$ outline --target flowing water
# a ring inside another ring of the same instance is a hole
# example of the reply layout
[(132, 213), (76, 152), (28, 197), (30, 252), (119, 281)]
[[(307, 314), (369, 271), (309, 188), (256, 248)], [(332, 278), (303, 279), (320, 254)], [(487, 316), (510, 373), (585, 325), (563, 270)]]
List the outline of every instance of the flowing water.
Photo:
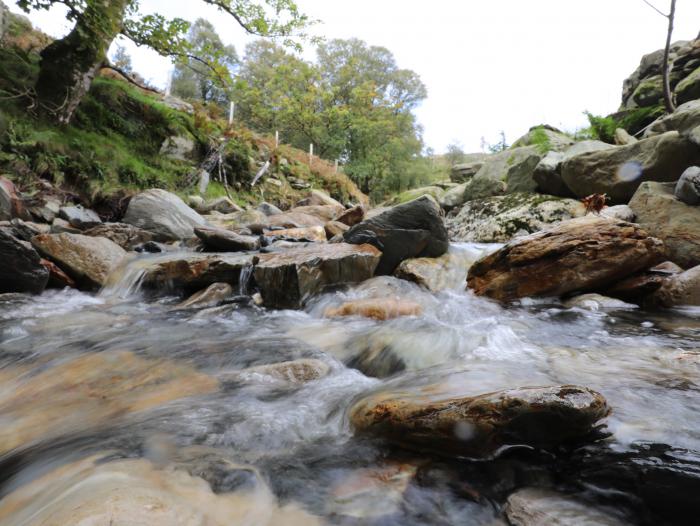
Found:
[[(310, 524), (310, 515), (327, 524), (502, 524), (502, 504), (508, 492), (522, 485), (548, 483), (594, 494), (596, 505), (609, 504), (631, 522), (655, 521), (645, 505), (613, 497), (629, 490), (613, 483), (606, 489), (581, 479), (568, 458), (530, 451), (510, 452), (491, 460), (447, 459), (393, 449), (379, 440), (354, 436), (346, 415), (355, 399), (383, 388), (410, 390), (433, 383), (462, 396), (522, 386), (577, 384), (601, 391), (614, 411), (605, 421), (610, 437), (586, 450), (588, 456), (617, 459), (656, 447), (691, 457), (700, 449), (700, 310), (643, 312), (636, 309), (594, 310), (567, 308), (558, 302), (531, 301), (505, 308), (463, 290), (463, 276), (452, 289), (433, 294), (413, 284), (383, 278), (316, 298), (303, 311), (270, 311), (239, 302), (202, 310), (175, 309), (181, 298), (146, 299), (137, 292), (143, 269), (164, 256), (142, 256), (116, 276), (106, 291), (96, 295), (67, 290), (47, 292), (41, 296), (0, 295), (0, 498), (0, 524), (62, 524), (41, 515), (63, 516), (87, 479), (94, 481), (96, 498), (129, 473), (134, 488), (155, 486), (172, 495), (175, 508), (187, 500), (224, 518), (222, 524)], [(349, 299), (389, 295), (411, 299), (423, 307), (422, 315), (381, 321), (355, 317), (327, 319), (323, 312)], [(322, 373), (308, 381), (285, 381), (267, 374), (242, 374), (241, 370), (302, 358), (324, 366)], [(196, 477), (207, 480), (213, 492), (191, 484)], [(485, 247), (465, 246), (457, 249), (476, 255)], [(171, 524), (166, 517), (147, 524)], [(176, 479), (186, 470), (189, 482)]]

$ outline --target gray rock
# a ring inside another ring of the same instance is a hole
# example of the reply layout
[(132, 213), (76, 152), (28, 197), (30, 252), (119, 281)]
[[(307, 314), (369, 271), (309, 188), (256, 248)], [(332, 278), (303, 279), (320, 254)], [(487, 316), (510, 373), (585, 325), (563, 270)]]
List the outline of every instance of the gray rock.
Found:
[(45, 198), (42, 203), (31, 207), (29, 209), (30, 214), (39, 221), (42, 221), (46, 223), (52, 223), (59, 213), (61, 206), (61, 202), (56, 199)]
[(593, 311), (612, 309), (632, 309), (637, 308), (637, 306), (617, 299), (608, 297), (599, 294), (591, 293), (576, 296), (565, 301), (564, 304), (567, 308), (578, 308)]
[(450, 210), (465, 203), (465, 192), (469, 183), (462, 183), (446, 191), (442, 197), (439, 200), (440, 206), (446, 210)]
[(611, 149), (581, 154), (564, 161), (562, 167), (562, 177), (567, 186), (573, 191), (576, 196), (582, 198), (594, 193), (607, 194), (614, 204), (627, 203), (641, 183), (645, 181), (676, 181), (687, 167), (700, 163), (700, 150), (677, 132), (670, 132), (646, 139), (627, 146), (617, 146)]
[(585, 215), (585, 207), (580, 201), (538, 194), (515, 193), (509, 195), (469, 201), (455, 214), (447, 215), (446, 224), (451, 240), (461, 242), (506, 242), (518, 235), (529, 234), (543, 229), (548, 225), (564, 220)]
[(407, 190), (397, 195), (387, 202), (385, 203), (389, 206), (393, 206), (414, 200), (424, 195), (429, 195), (439, 202), (445, 194), (445, 189), (435, 185), (422, 187)]
[(659, 289), (653, 294), (651, 299), (652, 303), (666, 307), (691, 306), (700, 306), (700, 266), (697, 266), (680, 273), (672, 275), (666, 279)]
[(662, 240), (665, 244), (669, 259), (685, 268), (693, 267), (700, 264), (700, 206), (690, 206), (675, 198), (672, 184), (665, 184), (650, 182), (644, 182), (639, 188), (629, 204), (636, 216), (636, 220), (640, 226), (652, 235)]
[(481, 168), (486, 160), (488, 159), (489, 155), (484, 153), (474, 153), (470, 154), (466, 154), (462, 163), (454, 165), (451, 169), (450, 178), (453, 182), (460, 183), (469, 181)]
[(7, 178), (0, 176), (0, 220), (10, 220), (14, 218), (18, 218), (26, 220), (31, 220), (31, 218), (26, 210), (19, 194), (13, 183)]
[(40, 294), (45, 288), (49, 279), (49, 270), (41, 264), (41, 258), (34, 248), (29, 243), (21, 241), (10, 234), (4, 229), (0, 227), (0, 293), (20, 292), (25, 293)]
[(561, 131), (549, 125), (541, 125), (531, 127), (527, 134), (515, 141), (511, 147), (512, 148), (527, 146), (536, 146), (543, 153), (551, 151), (564, 151), (574, 144), (575, 140)]
[(56, 217), (53, 221), (50, 228), (50, 234), (57, 234), (64, 233), (79, 234), (83, 232), (81, 230), (70, 225), (66, 220)]
[(477, 173), (474, 175), (465, 191), (465, 197), (467, 201), (505, 193), (522, 192), (531, 192), (536, 190), (537, 184), (533, 177), (534, 171), (544, 154), (539, 151), (537, 147), (528, 146), (508, 150), (489, 156)]
[(143, 192), (133, 197), (128, 206), (127, 211), (122, 221), (153, 233), (155, 241), (173, 241), (191, 238), (194, 234), (194, 226), (206, 226), (205, 220), (182, 201), (178, 196), (161, 189), (152, 189)]
[(618, 145), (625, 145), (632, 144), (639, 141), (637, 138), (629, 134), (625, 129), (621, 128), (617, 128), (614, 133), (615, 143)]
[(194, 113), (194, 107), (189, 103), (183, 100), (172, 95), (165, 95), (162, 99), (162, 103), (168, 107), (177, 111), (181, 111), (193, 115)]
[(261, 255), (254, 271), (255, 281), (259, 287), (265, 306), (272, 308), (299, 308), (313, 296), (327, 288), (362, 282), (372, 277), (380, 259), (381, 253), (371, 245), (353, 245), (344, 243), (317, 244), (300, 248), (294, 248)]
[(229, 214), (243, 211), (243, 209), (226, 196), (223, 196), (206, 202), (198, 208), (195, 208), (196, 211), (203, 214), (207, 214), (213, 212), (218, 212), (224, 214)]
[(684, 171), (677, 183), (674, 192), (675, 197), (686, 204), (694, 206), (700, 204), (700, 167), (694, 166)]
[(205, 202), (204, 198), (198, 195), (190, 195), (187, 199), (187, 204), (193, 209), (199, 213), (203, 213), (204, 205), (205, 207)]
[(444, 224), (439, 204), (429, 196), (423, 196), (412, 201), (394, 207), (380, 214), (355, 225), (343, 235), (346, 243), (359, 244), (370, 243), (382, 251), (381, 260), (376, 270), (377, 274), (391, 274), (403, 260), (414, 257), (438, 257), (447, 252), (449, 244), (447, 231)]
[(252, 251), (259, 250), (261, 245), (260, 238), (256, 236), (241, 235), (231, 231), (219, 228), (205, 227), (196, 227), (194, 230), (195, 235), (201, 240), (208, 249), (225, 252), (248, 251)]
[(274, 205), (267, 202), (262, 202), (257, 206), (257, 210), (261, 212), (266, 216), (271, 216), (281, 214), (284, 212)]
[(160, 149), (160, 155), (176, 160), (185, 161), (193, 159), (196, 154), (196, 143), (192, 138), (180, 136), (172, 136), (165, 139)]
[(623, 526), (629, 522), (621, 520), (610, 512), (593, 507), (588, 503), (571, 496), (544, 489), (532, 488), (525, 488), (517, 491), (509, 496), (506, 503), (505, 512), (509, 522), (513, 526)]
[(106, 238), (64, 233), (65, 234), (43, 234), (32, 238), (32, 244), (37, 251), (45, 257), (53, 261), (71, 277), (81, 289), (93, 290), (103, 286), (111, 272), (117, 268), (127, 254), (122, 248), (110, 240)]
[(678, 106), (674, 112), (658, 119), (651, 125), (647, 129), (644, 133), (644, 137), (650, 137), (662, 134), (671, 131), (677, 131), (682, 134), (700, 126), (700, 100), (694, 100)]
[(674, 91), (677, 103), (682, 104), (693, 100), (700, 99), (700, 66), (677, 84)]
[(70, 225), (81, 230), (91, 228), (102, 223), (102, 221), (97, 213), (80, 205), (74, 206), (64, 206), (59, 209), (59, 217), (69, 222)]
[(133, 250), (138, 246), (153, 240), (153, 234), (147, 231), (125, 223), (103, 223), (83, 232), (84, 235), (95, 237), (103, 237), (109, 239), (127, 251)]

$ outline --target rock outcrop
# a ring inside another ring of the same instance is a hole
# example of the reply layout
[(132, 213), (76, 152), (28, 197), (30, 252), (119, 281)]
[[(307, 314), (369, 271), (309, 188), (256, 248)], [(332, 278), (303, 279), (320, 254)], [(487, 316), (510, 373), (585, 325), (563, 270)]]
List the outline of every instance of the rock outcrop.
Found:
[(245, 251), (254, 251), (260, 249), (261, 244), (259, 236), (242, 235), (232, 231), (220, 228), (208, 227), (195, 227), (194, 232), (207, 248), (214, 251), (230, 252)]
[(261, 254), (254, 271), (255, 281), (260, 290), (265, 306), (273, 308), (298, 308), (316, 294), (327, 288), (362, 282), (373, 276), (381, 257), (381, 252), (371, 245), (355, 245), (344, 243), (314, 244), (305, 247), (288, 249), (276, 253)]
[(375, 272), (380, 275), (391, 274), (403, 260), (414, 257), (439, 257), (447, 251), (449, 246), (448, 235), (441, 214), (440, 205), (430, 196), (424, 196), (409, 202), (398, 205), (376, 216), (370, 218), (354, 226), (343, 235), (346, 243), (359, 244), (370, 243), (382, 251), (382, 258)]
[(40, 294), (46, 288), (49, 278), (49, 270), (42, 265), (40, 256), (29, 243), (17, 239), (0, 227), (0, 293), (18, 292)]
[(469, 287), (477, 294), (505, 302), (529, 296), (560, 296), (567, 293), (599, 290), (639, 271), (646, 269), (663, 260), (664, 256), (664, 244), (634, 224), (591, 215), (566, 221), (540, 232), (515, 240), (496, 252), (478, 261), (470, 268), (467, 281)]
[(103, 237), (109, 239), (127, 251), (132, 250), (136, 247), (142, 244), (153, 240), (153, 234), (147, 231), (131, 225), (123, 223), (103, 223), (83, 232), (84, 235), (95, 237)]
[(636, 216), (636, 220), (642, 228), (665, 243), (669, 259), (685, 268), (689, 268), (700, 264), (700, 207), (687, 205), (675, 197), (673, 184), (664, 184), (649, 182), (645, 182), (639, 188), (629, 203)]
[(508, 149), (488, 157), (479, 170), (471, 179), (465, 190), (465, 200), (468, 201), (506, 193), (521, 192), (532, 192), (538, 187), (533, 177), (534, 171), (543, 156), (538, 147), (530, 146)]
[(123, 222), (143, 229), (152, 233), (156, 241), (174, 241), (188, 239), (194, 236), (194, 227), (207, 225), (205, 220), (181, 200), (178, 196), (161, 189), (151, 189), (134, 196), (129, 203)]
[(668, 132), (661, 135), (646, 139), (630, 145), (576, 155), (563, 163), (561, 170), (563, 180), (567, 186), (577, 197), (582, 198), (594, 193), (607, 194), (613, 204), (625, 204), (631, 199), (635, 191), (643, 181), (676, 181), (688, 167), (700, 163), (700, 149), (677, 132)]
[(31, 243), (40, 254), (58, 264), (77, 283), (78, 287), (89, 290), (93, 290), (104, 286), (110, 273), (120, 264), (126, 255), (124, 250), (111, 240), (101, 237), (94, 237), (78, 234), (44, 234), (34, 237)]
[(409, 394), (404, 391), (374, 394), (357, 402), (350, 410), (350, 421), (357, 431), (378, 436), (400, 444), (437, 453), (473, 456), (489, 456), (501, 447), (514, 444), (538, 447), (553, 447), (569, 441), (586, 437), (601, 419), (610, 412), (603, 395), (584, 387), (566, 385), (545, 387), (526, 387), (473, 396), (441, 398), (432, 392), (441, 388), (434, 386), (427, 387), (415, 394)]
[(508, 195), (487, 198), (467, 202), (457, 213), (448, 215), (446, 223), (451, 240), (462, 242), (506, 242), (518, 235), (524, 235), (539, 231), (551, 224), (585, 215), (585, 207), (580, 201), (538, 194), (513, 193)]

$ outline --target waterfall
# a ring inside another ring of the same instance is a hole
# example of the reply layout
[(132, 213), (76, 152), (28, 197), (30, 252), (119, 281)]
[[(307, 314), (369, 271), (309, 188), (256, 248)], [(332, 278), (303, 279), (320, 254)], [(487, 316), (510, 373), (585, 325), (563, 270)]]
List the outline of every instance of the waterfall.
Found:
[(254, 265), (247, 265), (241, 269), (239, 281), (239, 295), (244, 296), (248, 294), (249, 283), (253, 273)]

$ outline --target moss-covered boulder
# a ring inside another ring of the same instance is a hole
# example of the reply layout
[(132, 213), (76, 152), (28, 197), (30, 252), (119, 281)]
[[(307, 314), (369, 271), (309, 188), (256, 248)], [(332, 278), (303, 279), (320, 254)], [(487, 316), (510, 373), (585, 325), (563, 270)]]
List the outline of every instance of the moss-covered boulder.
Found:
[(390, 206), (406, 203), (424, 195), (431, 195), (435, 200), (440, 201), (445, 193), (444, 189), (437, 186), (429, 186), (408, 190), (403, 192), (391, 199), (387, 204)]
[(585, 206), (577, 200), (538, 194), (516, 193), (508, 195), (469, 201), (457, 212), (448, 216), (446, 223), (451, 240), (463, 242), (506, 242), (520, 234), (528, 234), (536, 232), (551, 224), (564, 220), (585, 215)]
[(533, 127), (522, 137), (513, 143), (510, 149), (526, 146), (535, 146), (542, 154), (552, 151), (564, 151), (576, 142), (570, 136), (559, 130), (549, 125), (539, 125)]
[(682, 104), (691, 100), (700, 99), (700, 66), (687, 77), (678, 83), (675, 90), (676, 99), (677, 103)]
[(473, 200), (507, 193), (520, 192), (532, 192), (538, 187), (533, 177), (535, 168), (544, 155), (534, 146), (526, 146), (503, 151), (489, 157), (471, 180), (465, 191), (465, 201)]

